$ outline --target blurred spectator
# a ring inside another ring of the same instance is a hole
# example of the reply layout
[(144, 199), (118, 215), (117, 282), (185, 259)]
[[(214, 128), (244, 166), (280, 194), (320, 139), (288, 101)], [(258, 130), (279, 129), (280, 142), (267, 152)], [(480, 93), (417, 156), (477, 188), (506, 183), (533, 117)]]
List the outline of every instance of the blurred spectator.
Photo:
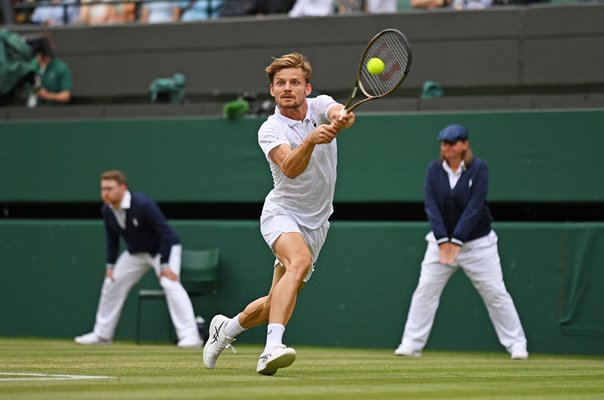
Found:
[(82, 5), (80, 11), (80, 22), (86, 25), (101, 25), (106, 24), (110, 22), (110, 17), (112, 5), (108, 4), (108, 0), (81, 0)]
[(292, 8), (296, 0), (258, 0), (257, 2), (258, 4), (257, 13), (264, 14), (287, 14)]
[(256, 15), (261, 14), (285, 14), (289, 12), (295, 3), (295, 0), (225, 0), (220, 12), (220, 15), (225, 17), (232, 16)]
[(397, 0), (338, 0), (338, 11), (340, 15), (365, 12), (373, 14), (386, 13), (393, 13), (397, 12)]
[(333, 14), (335, 9), (333, 0), (296, 0), (296, 1), (292, 9), (290, 10), (289, 15), (291, 17), (318, 16), (324, 16)]
[(225, 0), (223, 5), (220, 11), (220, 15), (225, 17), (236, 16), (253, 15), (257, 13), (258, 6), (259, 0)]
[(121, 0), (114, 0), (116, 4), (110, 6), (109, 11), (108, 22), (113, 23), (123, 23), (134, 22), (136, 19), (136, 6), (134, 2), (121, 2)]
[(457, 10), (468, 10), (485, 9), (491, 7), (493, 2), (492, 0), (451, 0), (451, 7)]
[(366, 0), (366, 11), (372, 14), (389, 13), (393, 13), (397, 12), (397, 0)]
[[(550, 3), (552, 0), (493, 0), (492, 6), (525, 5), (544, 3)], [(578, 4), (584, 4), (590, 2), (593, 4), (600, 3), (604, 2), (604, 0), (578, 0)], [(574, 1), (570, 0), (566, 3), (570, 4)]]
[(426, 9), (433, 8), (445, 7), (449, 7), (451, 0), (411, 0), (411, 6), (414, 8), (422, 8)]
[(341, 15), (345, 15), (356, 14), (361, 13), (366, 11), (366, 0), (338, 0), (338, 13)]
[(140, 21), (144, 23), (163, 23), (176, 22), (180, 20), (181, 12), (181, 8), (187, 7), (188, 3), (187, 1), (161, 1), (157, 2), (150, 2), (143, 4), (141, 14)]
[(77, 6), (66, 6), (69, 4), (75, 4), (75, 0), (52, 0), (51, 4), (41, 5), (36, 7), (31, 17), (31, 21), (38, 24), (53, 26), (59, 26), (73, 23), (77, 21), (79, 13)]
[(32, 95), (28, 101), (28, 106), (33, 107), (39, 105), (66, 104), (71, 101), (72, 82), (71, 71), (67, 64), (54, 56), (48, 36), (40, 36), (28, 39), (28, 42), (32, 48), (32, 52), (36, 57), (38, 64), (38, 78)]
[(185, 22), (204, 20), (215, 19), (220, 16), (220, 10), (223, 5), (223, 0), (194, 0), (189, 2), (182, 15), (181, 20)]
[(490, 8), (493, 4), (493, 0), (411, 0), (411, 4), (413, 8), (429, 8), (450, 7), (456, 10), (470, 10), (483, 9)]
[[(34, 0), (0, 0), (0, 4), (4, 7), (8, 7), (9, 16), (8, 14), (9, 21), (5, 22), (6, 24), (14, 23), (19, 24), (23, 24), (31, 22), (31, 17), (33, 13), (35, 4)], [(5, 14), (5, 21), (7, 16)]]

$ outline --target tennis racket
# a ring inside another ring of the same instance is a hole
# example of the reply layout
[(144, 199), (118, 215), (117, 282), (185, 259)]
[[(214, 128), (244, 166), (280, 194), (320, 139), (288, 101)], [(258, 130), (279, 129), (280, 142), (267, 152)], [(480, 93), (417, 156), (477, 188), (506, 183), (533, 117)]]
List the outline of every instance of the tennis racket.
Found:
[[(344, 108), (343, 113), (348, 113), (368, 101), (384, 97), (394, 92), (402, 83), (408, 75), (412, 59), (412, 53), (408, 42), (405, 36), (399, 31), (395, 29), (385, 29), (373, 37), (367, 45), (361, 57), (354, 88)], [(371, 74), (366, 67), (368, 61), (373, 58), (378, 58), (383, 61), (384, 65), (383, 73), (375, 74)], [(365, 97), (353, 104), (356, 95), (359, 89)]]

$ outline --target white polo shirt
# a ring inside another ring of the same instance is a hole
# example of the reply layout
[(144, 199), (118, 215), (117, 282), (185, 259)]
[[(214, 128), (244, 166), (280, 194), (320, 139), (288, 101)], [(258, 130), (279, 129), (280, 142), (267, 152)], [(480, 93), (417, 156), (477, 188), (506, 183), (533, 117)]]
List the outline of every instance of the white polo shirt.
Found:
[(330, 123), (327, 113), (328, 109), (337, 102), (329, 96), (322, 95), (315, 98), (307, 98), (308, 108), (307, 113), (303, 121), (297, 121), (283, 116), (277, 106), (274, 113), (261, 126), (258, 133), (258, 141), (269, 163), (273, 178), (274, 187), (265, 199), (263, 213), (277, 213), (288, 212), (300, 225), (313, 229), (323, 226), (333, 212), (333, 199), (335, 190), (337, 159), (337, 150), (336, 139), (328, 144), (320, 144), (315, 146), (307, 169), (297, 177), (293, 179), (288, 178), (270, 157), (269, 152), (276, 147), (282, 144), (289, 144), (293, 150), (302, 143), (317, 126)]

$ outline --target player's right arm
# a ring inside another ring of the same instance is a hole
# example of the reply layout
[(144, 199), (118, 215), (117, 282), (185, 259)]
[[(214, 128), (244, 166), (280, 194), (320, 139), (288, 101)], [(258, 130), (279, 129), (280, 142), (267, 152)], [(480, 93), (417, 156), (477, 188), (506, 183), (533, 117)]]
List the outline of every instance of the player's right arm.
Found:
[(355, 121), (355, 114), (351, 112), (343, 114), (345, 109), (343, 104), (336, 103), (330, 107), (327, 112), (328, 119), (331, 121), (331, 125), (337, 129), (338, 131), (352, 127)]
[(292, 149), (290, 145), (286, 144), (281, 144), (270, 151), (269, 156), (279, 167), (288, 178), (294, 179), (305, 171), (309, 164), (314, 147), (318, 144), (324, 144), (331, 143), (336, 137), (339, 130), (332, 125), (324, 124), (318, 126), (296, 149)]

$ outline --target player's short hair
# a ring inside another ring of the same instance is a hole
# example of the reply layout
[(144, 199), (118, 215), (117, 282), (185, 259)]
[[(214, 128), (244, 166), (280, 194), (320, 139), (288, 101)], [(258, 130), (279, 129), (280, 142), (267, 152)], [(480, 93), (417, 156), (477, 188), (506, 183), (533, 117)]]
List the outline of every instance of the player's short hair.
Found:
[(273, 83), (273, 79), (276, 73), (282, 69), (289, 68), (300, 68), (307, 83), (309, 82), (312, 75), (312, 68), (309, 62), (305, 56), (296, 52), (285, 54), (278, 58), (274, 58), (270, 65), (266, 67), (265, 71), (267, 72), (268, 77), (271, 84)]
[(122, 171), (118, 170), (109, 170), (102, 173), (100, 179), (103, 180), (112, 180), (116, 182), (121, 185), (122, 184), (128, 185), (126, 176)]

